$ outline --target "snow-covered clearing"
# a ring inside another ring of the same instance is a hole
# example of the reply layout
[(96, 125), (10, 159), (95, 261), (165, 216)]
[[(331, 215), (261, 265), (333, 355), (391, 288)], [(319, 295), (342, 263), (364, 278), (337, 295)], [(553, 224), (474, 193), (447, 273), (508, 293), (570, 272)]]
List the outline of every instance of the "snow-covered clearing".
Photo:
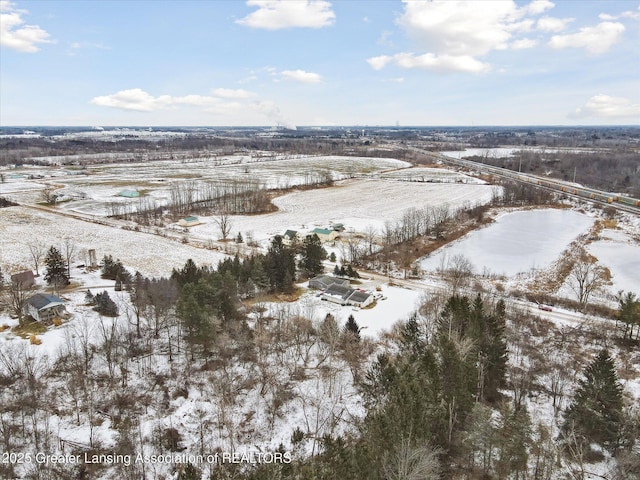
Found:
[(189, 257), (199, 265), (215, 265), (224, 258), (224, 254), (183, 244), (160, 236), (125, 230), (34, 210), (24, 207), (0, 208), (0, 261), (6, 270), (33, 268), (28, 246), (30, 241), (38, 241), (47, 246), (60, 246), (66, 238), (71, 238), (75, 244), (77, 253), (85, 252), (89, 249), (95, 249), (99, 261), (105, 255), (111, 254), (114, 258), (119, 258), (125, 266), (138, 271), (147, 276), (168, 276), (174, 267), (181, 268)]
[[(326, 226), (332, 223), (342, 223), (350, 231), (363, 232), (370, 225), (381, 231), (386, 221), (396, 222), (405, 210), (412, 207), (418, 208), (447, 204), (454, 210), (466, 204), (486, 203), (491, 199), (493, 187), (487, 185), (418, 183), (371, 179), (355, 179), (344, 181), (334, 187), (290, 193), (274, 199), (273, 203), (279, 208), (278, 212), (261, 215), (232, 217), (232, 232), (253, 232), (256, 239), (262, 240), (276, 234), (283, 234), (288, 228), (312, 230), (315, 226)], [(213, 219), (202, 218), (207, 224), (192, 227), (191, 232), (194, 236), (205, 238), (218, 238), (219, 232)]]
[[(50, 182), (58, 188), (63, 187), (82, 194), (82, 200), (71, 199), (63, 204), (62, 208), (87, 214), (104, 216), (108, 214), (110, 202), (129, 203), (135, 207), (140, 200), (118, 197), (119, 192), (125, 189), (141, 191), (141, 197), (149, 196), (162, 205), (166, 204), (170, 196), (171, 186), (176, 183), (188, 182), (195, 191), (204, 189), (206, 184), (213, 182), (220, 184), (239, 182), (253, 182), (268, 188), (284, 188), (320, 182), (328, 178), (335, 180), (365, 175), (374, 175), (387, 170), (410, 167), (409, 163), (394, 159), (359, 157), (321, 156), (297, 156), (271, 155), (265, 156), (230, 155), (174, 160), (88, 165), (82, 167), (72, 166), (50, 168), (44, 167), (24, 167), (10, 170), (15, 175), (32, 175), (46, 178), (38, 182)], [(5, 187), (17, 201), (33, 201), (33, 196), (23, 197), (19, 195), (26, 189), (13, 187), (12, 183), (25, 184), (24, 179), (9, 179)]]
[(543, 268), (553, 262), (574, 239), (586, 231), (594, 222), (594, 218), (569, 210), (545, 209), (538, 210), (510, 212), (498, 217), (494, 223), (485, 228), (472, 232), (460, 241), (442, 248), (431, 256), (421, 261), (421, 268), (430, 272), (447, 265), (449, 260), (458, 255), (463, 255), (469, 259), (474, 266), (476, 273), (488, 272), (510, 276), (532, 269)]

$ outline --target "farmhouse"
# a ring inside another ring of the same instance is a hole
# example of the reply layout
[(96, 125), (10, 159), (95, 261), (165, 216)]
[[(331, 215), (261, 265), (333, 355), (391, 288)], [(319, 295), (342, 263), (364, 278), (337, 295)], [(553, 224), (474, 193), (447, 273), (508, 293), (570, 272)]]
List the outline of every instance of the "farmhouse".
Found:
[(324, 300), (343, 305), (353, 305), (362, 308), (372, 303), (374, 299), (373, 295), (365, 291), (353, 289), (343, 285), (333, 284), (328, 287), (323, 293), (321, 298)]
[(345, 279), (327, 275), (319, 275), (309, 280), (309, 287), (318, 289), (323, 290), (327, 289), (329, 286), (334, 285), (344, 286), (348, 287), (349, 281)]
[(298, 232), (294, 230), (286, 230), (282, 238), (282, 243), (285, 245), (289, 246), (297, 242), (300, 242), (300, 236)]
[(34, 320), (46, 323), (52, 322), (54, 318), (65, 318), (69, 315), (64, 305), (64, 301), (55, 295), (45, 294), (40, 294), (40, 293), (31, 297), (25, 304), (23, 308), (23, 313), (32, 317)]
[(316, 228), (310, 233), (312, 234), (316, 234), (321, 241), (322, 242), (329, 242), (334, 240), (337, 236), (337, 232), (332, 229)]
[(198, 217), (194, 216), (187, 216), (178, 221), (178, 225), (182, 227), (189, 227), (201, 224), (201, 223)]
[(30, 271), (24, 271), (11, 275), (11, 282), (13, 283), (22, 289), (26, 289), (31, 287), (35, 284), (35, 280), (33, 272), (29, 270)]

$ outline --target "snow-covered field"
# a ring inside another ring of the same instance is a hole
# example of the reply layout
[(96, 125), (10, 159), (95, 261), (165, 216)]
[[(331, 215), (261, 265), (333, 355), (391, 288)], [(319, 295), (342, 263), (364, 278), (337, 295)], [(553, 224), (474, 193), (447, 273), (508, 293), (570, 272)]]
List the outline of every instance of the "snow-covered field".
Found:
[(378, 174), (383, 171), (405, 168), (411, 165), (406, 162), (394, 159), (359, 157), (319, 156), (230, 155), (174, 160), (130, 163), (88, 165), (82, 168), (76, 166), (48, 168), (44, 167), (23, 167), (11, 170), (13, 175), (32, 175), (45, 178), (39, 180), (36, 187), (30, 187), (24, 178), (8, 178), (1, 188), (18, 201), (34, 201), (32, 190), (44, 188), (42, 183), (50, 183), (57, 188), (65, 187), (67, 191), (81, 192), (83, 199), (69, 198), (61, 208), (81, 213), (104, 216), (108, 214), (110, 203), (128, 203), (135, 207), (139, 199), (126, 199), (117, 195), (124, 189), (139, 190), (142, 196), (152, 197), (159, 205), (167, 204), (172, 184), (188, 182), (195, 191), (204, 189), (207, 183), (253, 182), (268, 188), (284, 188), (320, 182), (327, 177), (336, 180), (357, 176)]
[[(371, 179), (354, 179), (345, 181), (334, 187), (296, 192), (274, 199), (273, 203), (280, 209), (276, 212), (262, 215), (232, 217), (232, 230), (233, 234), (251, 232), (257, 240), (262, 240), (276, 234), (283, 234), (286, 229), (311, 230), (316, 226), (326, 226), (331, 222), (344, 224), (347, 229), (363, 233), (367, 226), (372, 226), (381, 231), (386, 220), (393, 222), (399, 219), (405, 210), (412, 207), (418, 208), (447, 204), (454, 210), (466, 204), (485, 203), (491, 199), (493, 187), (487, 185), (419, 183)], [(195, 236), (203, 238), (219, 238), (219, 231), (213, 219), (202, 218), (208, 223), (191, 228), (191, 233)]]
[[(78, 254), (94, 248), (99, 261), (105, 255), (111, 254), (114, 258), (119, 258), (123, 264), (148, 276), (169, 276), (173, 267), (181, 268), (189, 257), (199, 265), (210, 264), (215, 265), (225, 256), (221, 253), (195, 247), (155, 235), (120, 229), (35, 210), (23, 207), (0, 208), (0, 262), (6, 271), (33, 267), (27, 244), (36, 240), (48, 247), (52, 245), (59, 248), (66, 238), (71, 238), (75, 244)], [(79, 254), (77, 262), (85, 262)]]
[(543, 268), (553, 262), (574, 239), (588, 230), (594, 222), (594, 218), (569, 210), (545, 209), (538, 210), (511, 212), (498, 217), (494, 223), (485, 228), (471, 233), (458, 242), (447, 246), (421, 261), (421, 269), (428, 271), (434, 271), (444, 266), (456, 255), (463, 255), (472, 262), (476, 273), (488, 272), (510, 276), (532, 269)]

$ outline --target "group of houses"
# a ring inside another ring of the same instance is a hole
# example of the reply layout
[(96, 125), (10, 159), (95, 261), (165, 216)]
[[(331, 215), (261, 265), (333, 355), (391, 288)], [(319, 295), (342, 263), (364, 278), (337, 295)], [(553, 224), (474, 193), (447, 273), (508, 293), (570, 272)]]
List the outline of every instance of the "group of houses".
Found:
[(322, 243), (329, 243), (334, 241), (338, 236), (340, 232), (344, 231), (344, 225), (341, 223), (330, 224), (329, 228), (316, 228), (306, 233), (301, 233), (295, 230), (286, 230), (282, 237), (284, 245), (291, 245), (297, 243), (302, 242), (305, 235), (317, 235)]
[(366, 307), (374, 301), (374, 296), (369, 292), (363, 290), (351, 288), (349, 280), (327, 275), (319, 275), (309, 280), (309, 287), (322, 290), (321, 297), (322, 300), (333, 302), (344, 306), (349, 305), (361, 308)]

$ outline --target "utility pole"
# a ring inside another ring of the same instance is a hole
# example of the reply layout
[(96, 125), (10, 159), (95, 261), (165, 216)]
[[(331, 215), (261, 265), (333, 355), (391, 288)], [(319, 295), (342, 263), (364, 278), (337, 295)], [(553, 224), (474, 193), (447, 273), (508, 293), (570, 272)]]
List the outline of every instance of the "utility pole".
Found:
[(575, 184), (576, 180), (577, 166), (575, 166), (574, 169), (573, 183)]

